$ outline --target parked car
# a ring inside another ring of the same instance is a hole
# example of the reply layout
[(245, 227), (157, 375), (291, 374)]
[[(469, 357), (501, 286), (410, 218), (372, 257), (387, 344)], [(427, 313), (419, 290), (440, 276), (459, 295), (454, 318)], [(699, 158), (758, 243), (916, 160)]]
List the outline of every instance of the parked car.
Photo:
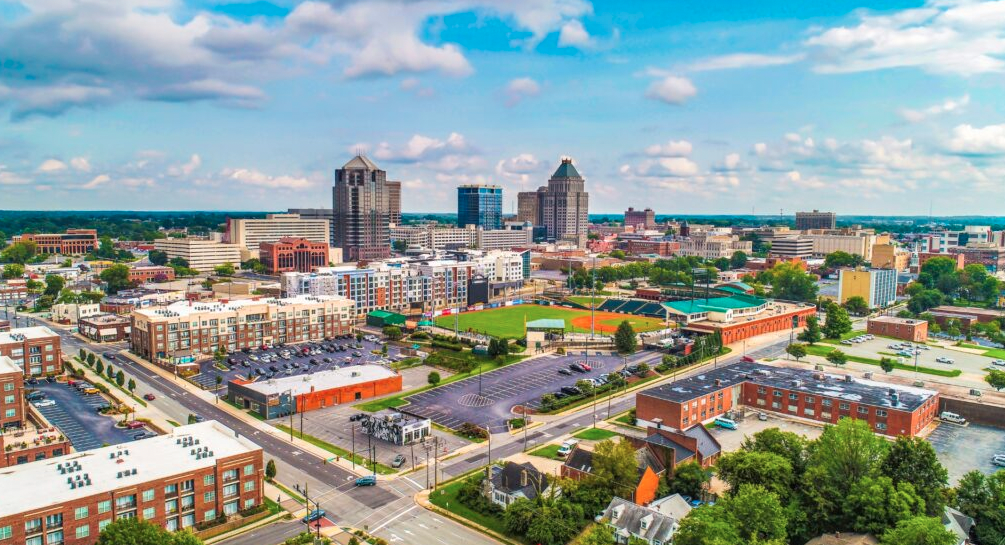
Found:
[(562, 392), (568, 395), (577, 395), (581, 393), (580, 389), (574, 386), (565, 386), (561, 388)]
[(126, 423), (125, 426), (128, 429), (132, 430), (141, 428), (145, 426), (144, 422), (134, 420)]
[(145, 400), (149, 401), (153, 401), (155, 399), (155, 395), (151, 393), (148, 393), (143, 396)]
[(44, 392), (38, 391), (34, 391), (26, 394), (26, 400), (31, 401), (36, 401), (44, 399), (46, 396)]
[(557, 455), (562, 456), (567, 456), (571, 451), (578, 443), (578, 440), (571, 439), (563, 442), (557, 452)]
[(377, 483), (376, 477), (373, 475), (368, 475), (358, 478), (355, 482), (355, 486), (375, 486)]
[(569, 365), (569, 369), (570, 369), (577, 372), (582, 373), (588, 372), (586, 370), (581, 364), (577, 363), (574, 363)]
[(966, 424), (966, 419), (955, 413), (947, 411), (945, 411), (940, 414), (939, 418), (944, 421), (957, 424)]
[(38, 408), (47, 407), (56, 405), (56, 401), (49, 399), (44, 399), (35, 401), (31, 404)]
[(560, 368), (558, 371), (559, 374), (566, 375), (572, 375), (572, 372), (568, 369), (564, 368)]
[(400, 467), (404, 464), (406, 460), (404, 456), (402, 454), (398, 454), (394, 459), (391, 464), (391, 467), (395, 468), (399, 468)]
[(358, 414), (354, 414), (349, 417), (349, 421), (352, 422), (360, 420), (365, 416), (361, 413), (356, 413)]
[(937, 357), (935, 361), (939, 363), (952, 364), (956, 362), (951, 358), (946, 357), (942, 356), (944, 357)]
[(1005, 467), (1005, 459), (1001, 459), (997, 458), (992, 460), (992, 464), (996, 466), (1003, 467)]
[(991, 365), (996, 366), (1005, 366), (1005, 360), (1000, 359), (996, 359), (991, 362)]

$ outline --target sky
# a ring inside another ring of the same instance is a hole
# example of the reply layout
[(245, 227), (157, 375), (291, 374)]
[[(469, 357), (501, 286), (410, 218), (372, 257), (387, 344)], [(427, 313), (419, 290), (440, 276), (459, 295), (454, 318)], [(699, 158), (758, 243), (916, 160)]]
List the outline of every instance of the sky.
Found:
[(295, 207), (330, 207), (333, 172), (361, 150), (403, 185), (404, 212), (455, 212), (457, 184), (488, 183), (503, 185), (505, 213), (515, 211), (516, 192), (544, 185), (563, 157), (571, 157), (586, 180), (591, 213), (620, 213), (628, 206), (653, 208), (658, 214), (772, 214), (819, 208), (845, 214), (908, 215), (1003, 214), (1005, 187), (1005, 1), (847, 2), (641, 0), (630, 2), (574, 0), (259, 0), (248, 2), (205, 0), (0, 0), (0, 209), (279, 210)]

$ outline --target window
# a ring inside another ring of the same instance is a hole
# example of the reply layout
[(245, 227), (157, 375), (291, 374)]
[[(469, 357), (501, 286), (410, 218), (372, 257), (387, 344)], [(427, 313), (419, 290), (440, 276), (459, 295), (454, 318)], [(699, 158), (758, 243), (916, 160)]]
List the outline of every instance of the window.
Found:
[(149, 507), (143, 509), (142, 518), (145, 520), (149, 520), (155, 518), (155, 507)]
[(15, 396), (13, 395), (6, 395), (4, 399), (4, 403), (7, 404), (13, 404), (15, 401)]
[(215, 477), (213, 474), (209, 474), (204, 476), (203, 480), (205, 486), (209, 486), (215, 484)]
[(25, 532), (30, 534), (41, 530), (42, 526), (42, 518), (35, 518), (37, 519), (32, 519), (25, 522)]
[(868, 414), (869, 412), (869, 408), (865, 406), (859, 406), (856, 411), (860, 414)]
[(245, 465), (243, 471), (245, 476), (247, 476), (251, 475), (255, 472), (254, 465), (252, 464), (247, 464), (249, 465)]
[(215, 491), (211, 491), (209, 492), (205, 492), (204, 495), (204, 503), (208, 503), (216, 501), (215, 500)]
[(840, 410), (848, 410), (850, 409), (850, 405), (848, 403), (842, 402), (841, 402), (839, 406)]
[(206, 510), (204, 513), (204, 521), (208, 521), (215, 520), (216, 518), (216, 513), (215, 509), (209, 509), (211, 510)]
[(178, 530), (178, 520), (176, 516), (175, 518), (171, 518), (166, 521), (165, 529), (172, 532)]
[(106, 519), (98, 522), (98, 529), (99, 533), (103, 530), (112, 522), (111, 519)]
[(9, 525), (0, 527), (0, 539), (10, 539), (12, 536), (12, 527)]
[(810, 404), (815, 402), (815, 398), (812, 396), (805, 396), (804, 399), (805, 403)]
[(101, 514), (109, 512), (111, 509), (111, 500), (106, 500), (98, 503), (98, 513)]
[(887, 412), (886, 410), (878, 409), (876, 411), (876, 415), (879, 417), (885, 417), (887, 416)]
[(233, 500), (224, 504), (224, 515), (229, 516), (238, 513), (238, 504), (237, 500)]
[(43, 545), (43, 540), (42, 536), (38, 536), (27, 539), (25, 542), (25, 545)]
[(57, 531), (49, 532), (46, 536), (46, 545), (61, 545), (63, 542), (63, 530), (55, 530)]
[(223, 472), (223, 481), (225, 482), (229, 481), (234, 480), (238, 477), (237, 470), (235, 469), (231, 469)]
[(164, 490), (165, 496), (172, 496), (177, 494), (177, 490), (178, 490), (177, 484), (171, 484), (166, 486), (165, 485)]
[(89, 536), (89, 525), (85, 525), (79, 526), (75, 529), (75, 535), (76, 539), (84, 538)]
[(876, 425), (876, 429), (881, 430), (885, 430), (887, 429), (887, 425), (884, 423), (877, 423)]
[(254, 480), (251, 480), (244, 482), (243, 488), (245, 492), (247, 492), (255, 490), (255, 482)]
[(239, 494), (238, 493), (238, 487), (236, 483), (232, 484), (228, 484), (223, 487), (223, 497), (227, 497)]
[(762, 387), (758, 387), (757, 389), (757, 393), (760, 394), (764, 394), (767, 392), (766, 388)]
[(4, 391), (10, 392), (9, 391), (14, 391), (14, 384), (10, 382), (4, 384)]
[(831, 407), (832, 405), (832, 400), (828, 399), (822, 399), (821, 404), (824, 407)]
[(789, 393), (788, 398), (791, 400), (798, 400), (798, 394), (796, 393)]
[(190, 479), (185, 481), (181, 483), (181, 490), (184, 492), (188, 492), (193, 490), (194, 488), (194, 480)]
[(153, 489), (143, 490), (142, 497), (142, 501), (147, 502), (155, 500), (155, 490)]
[(189, 510), (194, 508), (194, 497), (195, 496), (191, 495), (181, 497), (181, 506), (182, 510)]
[(16, 416), (16, 409), (6, 409), (5, 412), (5, 417), (7, 418), (11, 418)]
[(75, 520), (79, 520), (87, 518), (89, 509), (85, 506), (86, 507), (79, 507), (75, 509), (75, 517), (74, 515)]
[(773, 393), (773, 397), (782, 397), (782, 392), (779, 390), (774, 390)]
[(165, 514), (173, 514), (178, 512), (177, 500), (173, 499), (165, 502)]
[(136, 497), (133, 493), (133, 495), (121, 496), (115, 499), (115, 505), (117, 510), (126, 509), (132, 508), (136, 506)]

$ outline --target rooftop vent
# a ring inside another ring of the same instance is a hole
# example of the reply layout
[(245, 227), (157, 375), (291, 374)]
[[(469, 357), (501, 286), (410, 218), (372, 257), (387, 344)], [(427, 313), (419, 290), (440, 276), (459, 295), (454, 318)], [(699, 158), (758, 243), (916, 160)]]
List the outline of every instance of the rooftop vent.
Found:
[(844, 381), (847, 382), (852, 382), (853, 380), (852, 375), (848, 374), (847, 373), (844, 377)]

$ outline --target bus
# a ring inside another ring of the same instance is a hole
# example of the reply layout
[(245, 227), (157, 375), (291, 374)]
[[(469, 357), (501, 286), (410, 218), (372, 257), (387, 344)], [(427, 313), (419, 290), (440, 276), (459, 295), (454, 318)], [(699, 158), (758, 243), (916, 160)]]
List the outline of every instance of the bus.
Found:
[(736, 422), (728, 418), (722, 417), (717, 417), (714, 421), (714, 425), (718, 427), (727, 429), (734, 430), (738, 429)]

